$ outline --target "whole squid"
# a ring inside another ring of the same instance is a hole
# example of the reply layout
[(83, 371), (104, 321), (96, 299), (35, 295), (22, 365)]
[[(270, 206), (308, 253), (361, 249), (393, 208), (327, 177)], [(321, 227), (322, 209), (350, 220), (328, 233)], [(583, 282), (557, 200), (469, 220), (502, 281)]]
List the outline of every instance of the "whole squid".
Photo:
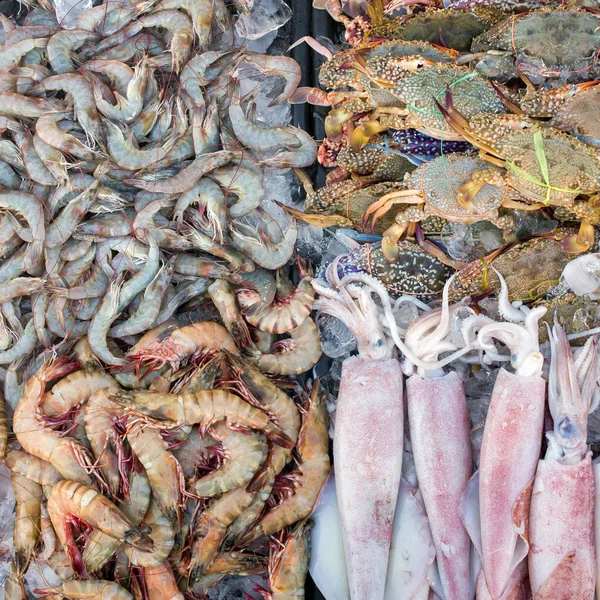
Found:
[(330, 287), (316, 280), (312, 282), (320, 296), (313, 305), (318, 310), (342, 320), (356, 338), (359, 355), (347, 358), (343, 363), (336, 415), (336, 426), (334, 442), (335, 481), (341, 522), (350, 596), (354, 600), (383, 600), (394, 516), (401, 475), (403, 435), (403, 381), (399, 361), (391, 357), (392, 347), (383, 332), (378, 312), (369, 287), (352, 285), (353, 280), (346, 278), (340, 281), (335, 274), (336, 262), (328, 271), (328, 282), (336, 287)]
[[(470, 574), (471, 545), (469, 535), (462, 522), (461, 509), (461, 498), (472, 474), (470, 420), (461, 376), (454, 371), (446, 374), (442, 371), (419, 368), (406, 382), (409, 427), (417, 478), (428, 518), (436, 553), (436, 561), (445, 600), (467, 600), (472, 597)], [(450, 329), (450, 316), (461, 304), (448, 307), (448, 291), (451, 280), (445, 286), (442, 308), (424, 313), (409, 326), (403, 343), (423, 361), (436, 362), (439, 353), (459, 349), (447, 339)], [(407, 359), (404, 364), (406, 373), (408, 363)]]
[(530, 550), (528, 560), (530, 581), (534, 600), (560, 600), (564, 598), (575, 598), (579, 600), (594, 600), (596, 580), (596, 557), (594, 527), (595, 485), (592, 454), (587, 445), (587, 415), (597, 407), (594, 399), (597, 380), (598, 351), (596, 339), (590, 338), (575, 360), (563, 328), (555, 322), (550, 338), (552, 353), (549, 376), (548, 395), (549, 406), (554, 423), (554, 430), (546, 433), (548, 447), (545, 457), (539, 461), (532, 492), (529, 523)]
[(507, 323), (490, 322), (479, 328), (478, 343), (492, 357), (499, 358), (493, 340), (500, 340), (510, 351), (510, 360), (515, 373), (500, 369), (493, 390), (483, 434), (478, 476), (479, 488), (481, 545), (480, 553), (485, 582), (493, 600), (502, 598), (513, 572), (526, 557), (529, 549), (528, 534), (529, 507), (533, 482), (540, 453), (543, 427), (545, 396), (545, 382), (542, 377), (543, 355), (539, 352), (538, 319), (546, 312), (543, 307), (524, 312), (509, 304), (506, 284), (500, 275), (503, 291), (500, 295), (499, 307), (503, 317), (517, 322)]

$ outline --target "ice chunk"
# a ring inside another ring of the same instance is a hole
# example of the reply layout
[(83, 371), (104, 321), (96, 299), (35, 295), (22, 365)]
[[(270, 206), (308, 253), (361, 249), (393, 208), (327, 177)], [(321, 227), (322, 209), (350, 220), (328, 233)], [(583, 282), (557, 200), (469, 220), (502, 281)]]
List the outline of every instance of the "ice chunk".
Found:
[(394, 313), (396, 323), (399, 329), (406, 331), (410, 325), (419, 315), (417, 306), (412, 302), (402, 302)]
[(598, 290), (600, 287), (600, 253), (583, 255), (569, 262), (563, 270), (562, 277), (573, 292), (578, 295), (589, 295), (593, 299), (598, 299)]
[(467, 399), (467, 403), (472, 423), (475, 428), (484, 424), (497, 374), (498, 368), (480, 369), (475, 371), (473, 375), (465, 380), (464, 385), (465, 392)]
[(92, 7), (92, 0), (53, 0), (57, 20), (60, 25), (65, 28), (71, 29), (76, 27), (78, 18), (87, 10)]
[(325, 354), (332, 358), (338, 358), (351, 352), (356, 348), (356, 340), (342, 321), (328, 314), (320, 314), (317, 318), (317, 322), (320, 332), (322, 349)]
[(248, 15), (240, 15), (235, 25), (235, 32), (237, 36), (245, 40), (256, 40), (277, 29), (289, 21), (292, 15), (292, 9), (282, 0), (255, 0), (254, 5)]
[(210, 600), (245, 600), (248, 598), (261, 599), (262, 597), (256, 590), (257, 586), (268, 589), (268, 583), (260, 576), (253, 575), (247, 577), (233, 576), (229, 576), (225, 578), (211, 590), (209, 591), (208, 596)]

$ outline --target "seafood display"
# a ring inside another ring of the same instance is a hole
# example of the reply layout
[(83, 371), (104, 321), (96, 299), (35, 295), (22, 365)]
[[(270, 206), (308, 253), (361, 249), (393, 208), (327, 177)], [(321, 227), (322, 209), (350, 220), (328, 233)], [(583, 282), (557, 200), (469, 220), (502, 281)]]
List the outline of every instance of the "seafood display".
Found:
[[(600, 148), (598, 120), (600, 25), (597, 8), (584, 2), (383, 0), (313, 2), (337, 22), (334, 39), (296, 36), (292, 10), (281, 0), (111, 1), (27, 0), (18, 13), (0, 16), (0, 468), (0, 587), (6, 600), (44, 599), (151, 600), (596, 600), (600, 591), (600, 419), (595, 412), (600, 400)], [(313, 75), (288, 54), (304, 41), (325, 59)], [(315, 128), (291, 110), (312, 111), (306, 104), (319, 105)]]

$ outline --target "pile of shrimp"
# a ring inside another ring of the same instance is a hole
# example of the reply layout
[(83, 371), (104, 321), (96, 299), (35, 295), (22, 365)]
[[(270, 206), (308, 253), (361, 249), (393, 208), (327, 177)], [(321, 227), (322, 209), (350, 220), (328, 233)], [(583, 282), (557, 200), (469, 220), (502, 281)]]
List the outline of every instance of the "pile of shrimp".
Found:
[[(282, 80), (282, 91), (271, 104), (287, 102), (300, 83), (300, 66), (288, 57), (257, 54), (232, 44), (234, 20), (251, 9), (247, 0), (236, 0), (230, 8), (221, 0), (151, 0), (135, 3), (111, 1), (83, 12), (73, 29), (62, 28), (47, 1), (29, 2), (23, 25), (1, 16), (0, 53), (0, 374), (6, 405), (0, 420), (0, 450), (16, 496), (15, 547), (2, 549), (12, 560), (4, 598), (201, 599), (227, 575), (257, 576), (264, 597), (284, 598), (302, 591), (309, 558), (309, 516), (329, 470), (327, 419), (317, 384), (306, 390), (296, 377), (312, 368), (322, 356), (318, 330), (311, 315), (314, 299), (311, 267), (293, 255), (298, 226), (265, 197), (263, 177), (268, 170), (306, 167), (314, 162), (317, 148), (313, 139), (297, 127), (259, 125), (254, 116), (257, 89), (248, 91), (248, 71)], [(63, 584), (26, 590), (25, 574), (40, 565), (49, 566)]]

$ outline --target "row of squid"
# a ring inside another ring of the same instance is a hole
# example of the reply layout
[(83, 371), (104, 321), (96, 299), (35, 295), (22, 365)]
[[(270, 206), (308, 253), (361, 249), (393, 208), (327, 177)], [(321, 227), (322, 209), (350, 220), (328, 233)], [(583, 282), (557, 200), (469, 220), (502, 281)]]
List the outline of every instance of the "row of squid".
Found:
[[(574, 350), (558, 320), (548, 327), (549, 342), (539, 345), (539, 321), (546, 307), (529, 308), (518, 301), (511, 304), (505, 280), (499, 273), (498, 316), (490, 317), (467, 298), (451, 305), (448, 300), (452, 279), (445, 285), (442, 306), (434, 309), (410, 295), (391, 301), (383, 285), (365, 273), (338, 274), (339, 257), (314, 284), (318, 292), (315, 309), (341, 319), (357, 339), (358, 355), (344, 359), (335, 417), (334, 450), (335, 475), (326, 486), (313, 517), (315, 525), (311, 574), (327, 600), (365, 599), (424, 600), (594, 599), (600, 576), (596, 539), (600, 536), (599, 505), (600, 467), (587, 444), (587, 420), (600, 401), (598, 341), (592, 329), (584, 346)], [(474, 441), (463, 381), (472, 369), (489, 369), (497, 363), (507, 366), (498, 369), (480, 444)], [(395, 321), (399, 306), (414, 302), (423, 313), (404, 330)]]

